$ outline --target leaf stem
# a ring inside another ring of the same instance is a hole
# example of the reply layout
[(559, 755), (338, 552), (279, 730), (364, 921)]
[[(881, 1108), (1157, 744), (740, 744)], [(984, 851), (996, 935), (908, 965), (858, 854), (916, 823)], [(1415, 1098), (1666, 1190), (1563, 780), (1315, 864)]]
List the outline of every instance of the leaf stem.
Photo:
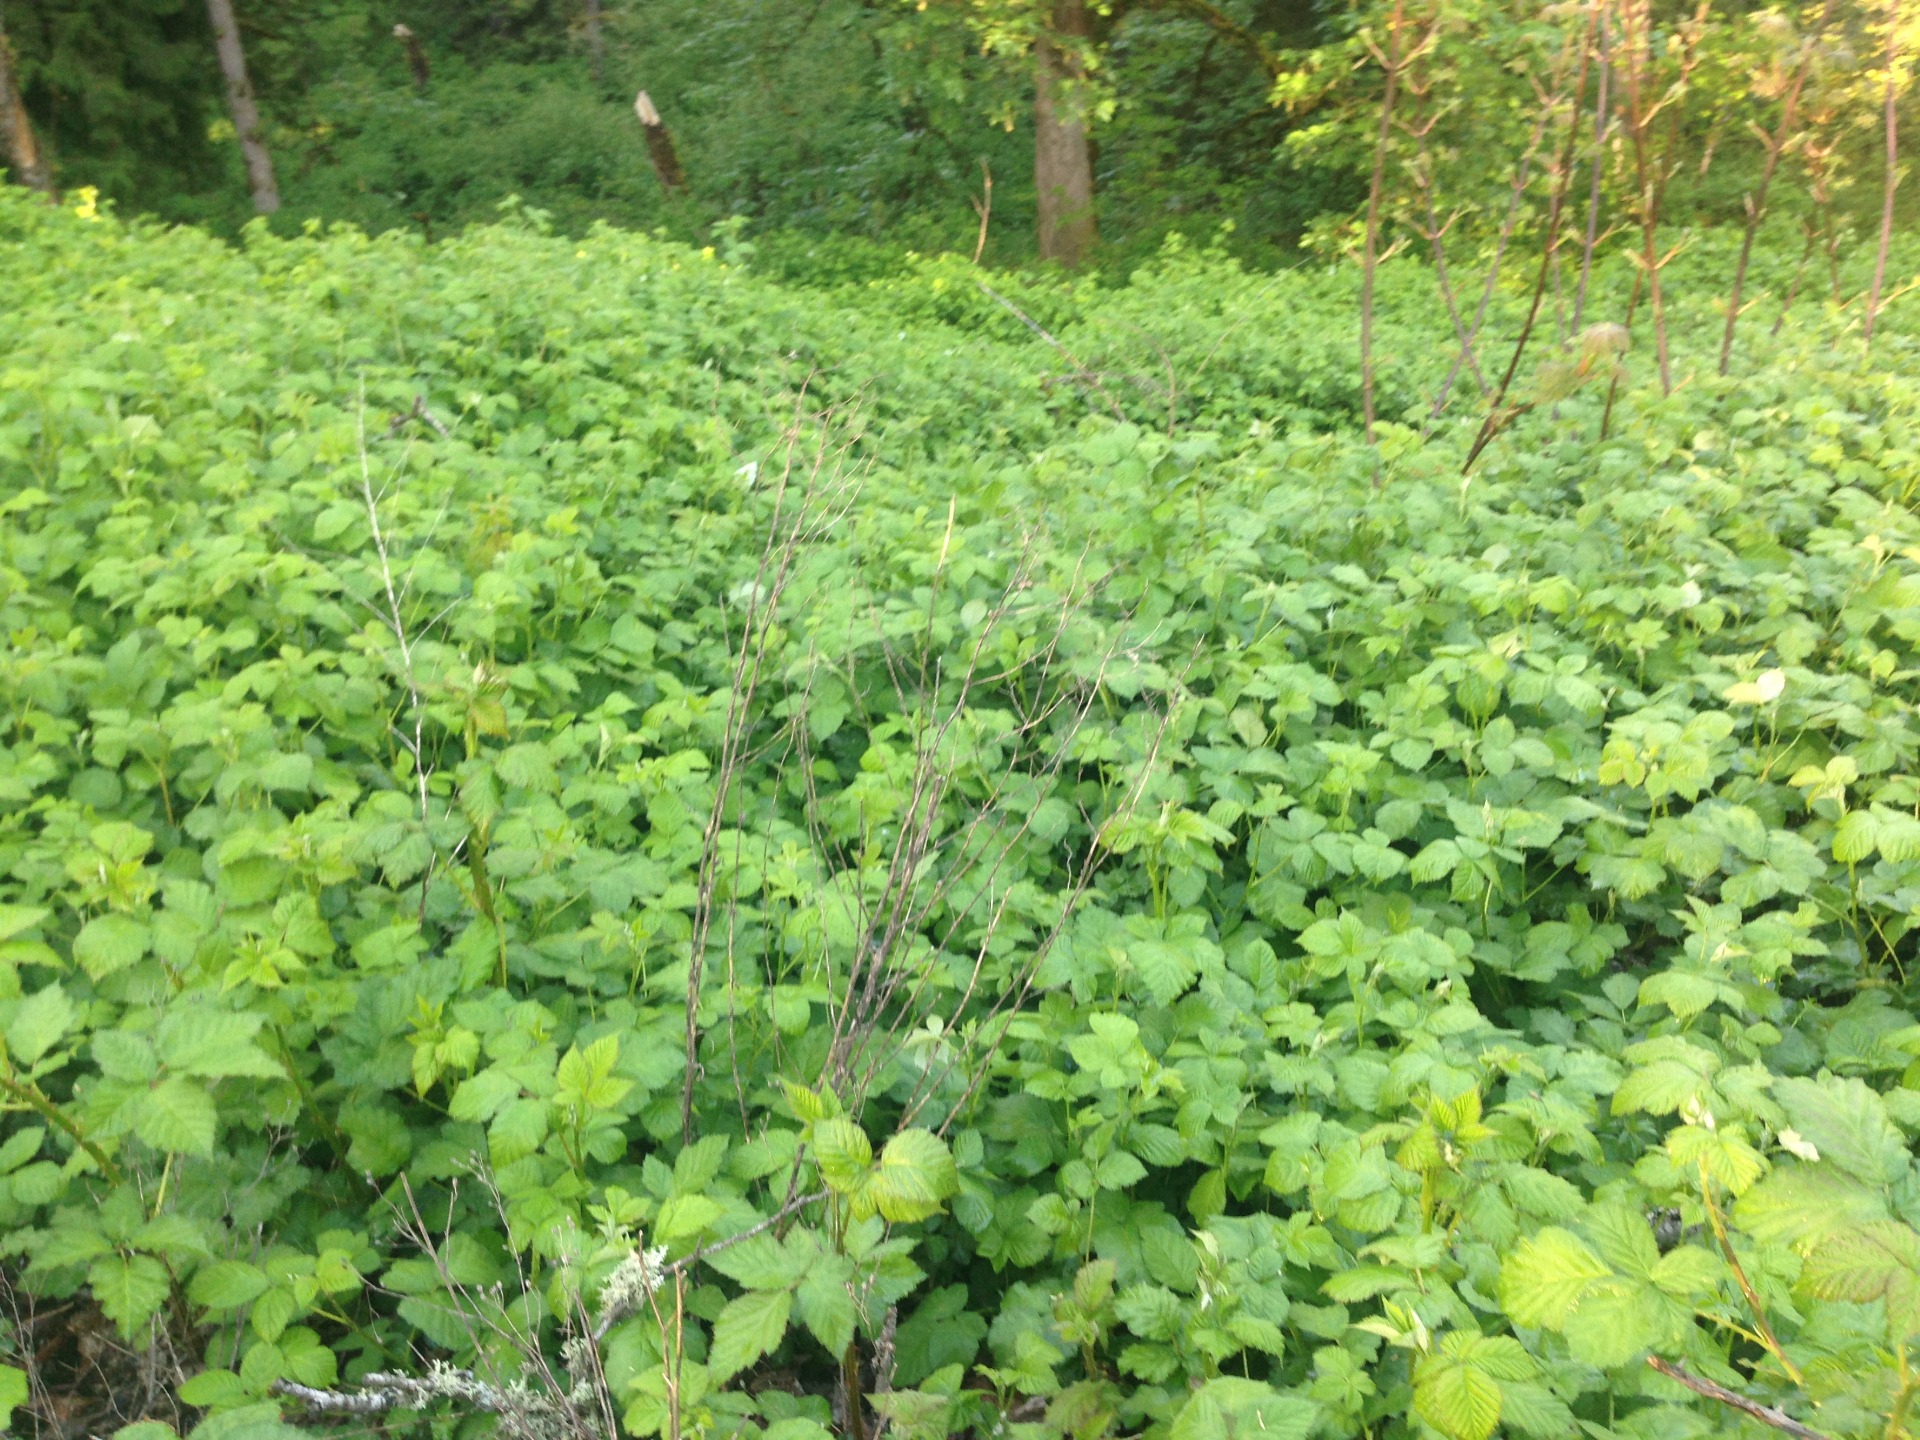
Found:
[(96, 1142), (86, 1135), (82, 1128), (35, 1085), (21, 1082), (9, 1075), (0, 1074), (0, 1088), (30, 1106), (43, 1117), (66, 1134), (92, 1159), (109, 1182), (118, 1186), (124, 1182), (124, 1173)]
[(1705, 1159), (1699, 1165), (1701, 1195), (1710, 1224), (1725, 1258), (1752, 1312), (1760, 1339), (1769, 1353), (1773, 1355), (1796, 1386), (1804, 1387), (1804, 1376), (1797, 1366), (1787, 1355), (1771, 1327), (1761, 1302), (1736, 1254), (1717, 1206), (1713, 1199)]

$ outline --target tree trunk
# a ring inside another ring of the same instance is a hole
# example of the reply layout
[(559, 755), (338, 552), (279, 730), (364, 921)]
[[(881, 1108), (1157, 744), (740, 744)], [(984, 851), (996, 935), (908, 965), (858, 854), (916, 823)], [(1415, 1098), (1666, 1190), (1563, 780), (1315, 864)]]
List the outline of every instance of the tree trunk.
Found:
[(1043, 32), (1035, 48), (1036, 76), (1035, 107), (1035, 176), (1038, 210), (1038, 244), (1041, 257), (1075, 269), (1085, 261), (1096, 240), (1092, 152), (1087, 126), (1085, 77), (1077, 45), (1090, 35), (1085, 0), (1054, 0), (1050, 27)]
[(1888, 0), (1887, 17), (1886, 74), (1884, 108), (1885, 163), (1883, 187), (1883, 210), (1871, 287), (1865, 305), (1863, 342), (1870, 347), (1883, 291), (1888, 256), (1894, 223), (1896, 194), (1899, 179), (1897, 106), (1899, 70), (1898, 66), (1899, 0)]
[(0, 143), (4, 143), (4, 158), (18, 184), (52, 196), (52, 188), (50, 176), (42, 156), (19, 88), (3, 23), (0, 21)]
[(231, 117), (244, 158), (255, 211), (262, 215), (279, 210), (281, 201), (268, 150), (260, 134), (260, 119), (246, 70), (243, 48), (231, 0), (206, 0), (226, 89)]
[(685, 178), (670, 132), (646, 91), (641, 89), (636, 96), (635, 111), (642, 125), (650, 160), (663, 191), (670, 194), (684, 187)]
[(396, 23), (393, 29), (393, 36), (401, 43), (417, 90), (423, 92), (428, 88), (431, 76), (430, 64), (419, 37), (410, 27), (403, 23)]
[(604, 83), (604, 38), (602, 26), (602, 0), (584, 0), (584, 18), (586, 38), (589, 54), (592, 80), (597, 88)]

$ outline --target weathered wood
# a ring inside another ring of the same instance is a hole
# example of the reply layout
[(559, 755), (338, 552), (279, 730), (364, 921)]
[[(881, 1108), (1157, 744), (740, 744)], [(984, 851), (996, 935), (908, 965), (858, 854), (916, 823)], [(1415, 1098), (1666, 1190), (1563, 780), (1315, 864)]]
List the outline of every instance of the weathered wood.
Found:
[(670, 132), (644, 88), (637, 95), (634, 108), (643, 129), (651, 163), (663, 190), (670, 193), (685, 187), (685, 177)]
[(395, 23), (392, 34), (403, 46), (416, 88), (424, 91), (430, 82), (430, 65), (422, 44), (415, 32), (404, 23)]

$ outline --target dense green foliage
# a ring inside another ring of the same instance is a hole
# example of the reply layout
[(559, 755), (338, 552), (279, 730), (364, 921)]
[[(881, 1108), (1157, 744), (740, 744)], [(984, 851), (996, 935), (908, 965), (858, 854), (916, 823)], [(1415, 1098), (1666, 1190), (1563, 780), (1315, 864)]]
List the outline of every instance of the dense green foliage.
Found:
[[(1712, 377), (1713, 314), (1674, 302), (1677, 389), (1664, 399), (1635, 354), (1620, 390), (1551, 365), (1468, 482), (1458, 472), (1476, 414), (1418, 433), (1445, 362), (1428, 273), (1400, 260), (1380, 272), (1381, 444), (1357, 437), (1352, 272), (1261, 274), (1176, 246), (1123, 289), (1005, 281), (944, 261), (831, 293), (783, 290), (730, 258), (608, 229), (565, 241), (525, 214), (429, 248), (410, 236), (213, 239), (0, 197), (0, 616), (10, 643), (0, 663), (0, 1219), (15, 1284), (98, 1307), (127, 1350), (178, 1367), (177, 1403), (130, 1385), (91, 1425), (159, 1418), (210, 1436), (275, 1434), (276, 1383), (337, 1387), (447, 1359), (495, 1386), (524, 1377), (536, 1433), (565, 1433), (570, 1394), (606, 1395), (626, 1434), (818, 1436), (849, 1370), (895, 1432), (1104, 1436), (1697, 1436), (1746, 1422), (1647, 1368), (1659, 1356), (1843, 1436), (1906, 1435), (1920, 1316), (1920, 1040), (1910, 974), (1920, 897), (1918, 348), (1892, 309), (1864, 365), (1850, 312), (1807, 303), (1727, 381)], [(1793, 266), (1764, 254), (1749, 291), (1769, 313)], [(1712, 240), (1668, 272), (1715, 275), (1730, 245)]]
[[(578, 0), (419, 0), (399, 6), (356, 0), (238, 0), (248, 57), (286, 199), (285, 230), (309, 218), (446, 233), (518, 193), (576, 233), (597, 219), (689, 237), (732, 213), (793, 235), (794, 266), (831, 271), (856, 263), (872, 243), (972, 252), (983, 160), (995, 178), (991, 254), (1005, 264), (1032, 255), (1032, 143), (1024, 65), (981, 58), (973, 36), (953, 15), (886, 1), (606, 0), (601, 78), (594, 80)], [(94, 185), (123, 206), (236, 231), (249, 213), (200, 0), (7, 0), (0, 6), (21, 65), (24, 89), (66, 186)], [(1101, 129), (1103, 205), (1117, 255), (1149, 255), (1169, 228), (1206, 236), (1229, 218), (1253, 247), (1270, 254), (1328, 206), (1352, 203), (1354, 155), (1270, 182), (1277, 144), (1295, 122), (1268, 104), (1266, 76), (1192, 15), (1143, 8), (1113, 37), (1110, 74), (1129, 99)], [(643, 86), (663, 108), (682, 151), (691, 190), (678, 198), (660, 193), (630, 106)], [(1235, 0), (1230, 9), (1275, 42), (1316, 43), (1326, 30), (1309, 4)], [(432, 84), (417, 93), (390, 27), (399, 19), (415, 29), (432, 64)]]
[[(903, 252), (973, 254), (1013, 267), (1036, 258), (1034, 45), (1053, 0), (601, 0), (592, 39), (587, 0), (237, 0), (242, 37), (284, 203), (272, 223), (286, 236), (311, 219), (443, 236), (518, 195), (575, 236), (602, 220), (699, 244), (742, 225), (760, 240), (763, 272), (824, 284), (897, 271)], [(1100, 237), (1093, 263), (1119, 275), (1152, 258), (1169, 234), (1216, 244), (1263, 268), (1356, 249), (1376, 160), (1387, 186), (1379, 239), (1423, 250), (1441, 228), (1458, 254), (1487, 247), (1506, 225), (1539, 232), (1561, 129), (1577, 172), (1596, 159), (1605, 215), (1629, 216), (1642, 192), (1641, 162), (1685, 180), (1655, 189), (1669, 222), (1739, 222), (1764, 170), (1769, 136), (1784, 136), (1783, 163), (1765, 205), (1832, 240), (1876, 216), (1883, 47), (1880, 0), (1717, 6), (1700, 26), (1687, 0), (1648, 0), (1642, 77), (1601, 87), (1600, 51), (1624, 42), (1628, 6), (1595, 28), (1592, 8), (1439, 0), (1089, 0), (1084, 103)], [(252, 212), (200, 0), (4, 0), (0, 5), (24, 96), (61, 186), (92, 186), (121, 207), (236, 234)], [(644, 87), (675, 137), (686, 185), (663, 190), (631, 105)], [(1622, 132), (1629, 88), (1660, 114), (1649, 159)], [(410, 27), (431, 75), (417, 85), (394, 22)], [(1562, 231), (1577, 245), (1585, 185), (1576, 181)], [(1596, 148), (1591, 122), (1606, 88), (1611, 139)], [(1399, 102), (1384, 133), (1379, 109), (1389, 87)], [(1895, 106), (1912, 110), (1903, 61)], [(1390, 55), (1406, 62), (1391, 88), (1384, 74)], [(1901, 50), (1920, 38), (1910, 14)]]

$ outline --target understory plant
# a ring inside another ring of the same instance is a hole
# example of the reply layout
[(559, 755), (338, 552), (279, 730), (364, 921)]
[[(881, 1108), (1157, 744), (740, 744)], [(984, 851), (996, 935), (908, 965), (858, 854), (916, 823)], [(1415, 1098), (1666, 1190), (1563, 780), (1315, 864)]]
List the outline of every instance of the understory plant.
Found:
[[(254, 1437), (317, 1426), (550, 1437), (1351, 1437), (1911, 1435), (1920, 1308), (1920, 1034), (1911, 975), (1920, 898), (1920, 527), (1910, 320), (1889, 302), (1865, 367), (1848, 309), (1804, 301), (1722, 381), (1714, 283), (1741, 237), (1713, 237), (1670, 261), (1670, 394), (1642, 353), (1596, 345), (1617, 393), (1573, 383), (1509, 416), (1463, 480), (1483, 416), (1433, 410), (1459, 336), (1421, 259), (1378, 260), (1373, 444), (1355, 366), (1356, 275), (1248, 273), (1220, 254), (1173, 247), (1125, 288), (974, 278), (940, 262), (839, 294), (787, 290), (703, 252), (609, 229), (563, 241), (524, 214), (444, 242), (251, 232), (245, 247), (0, 195), (0, 265), (20, 299), (0, 314), (0, 1122), (1, 1402), (20, 1429)], [(1482, 354), (1510, 354), (1532, 297), (1492, 288)], [(1745, 293), (1785, 296), (1799, 252), (1761, 235)], [(1634, 274), (1599, 255), (1593, 302), (1624, 307)]]

